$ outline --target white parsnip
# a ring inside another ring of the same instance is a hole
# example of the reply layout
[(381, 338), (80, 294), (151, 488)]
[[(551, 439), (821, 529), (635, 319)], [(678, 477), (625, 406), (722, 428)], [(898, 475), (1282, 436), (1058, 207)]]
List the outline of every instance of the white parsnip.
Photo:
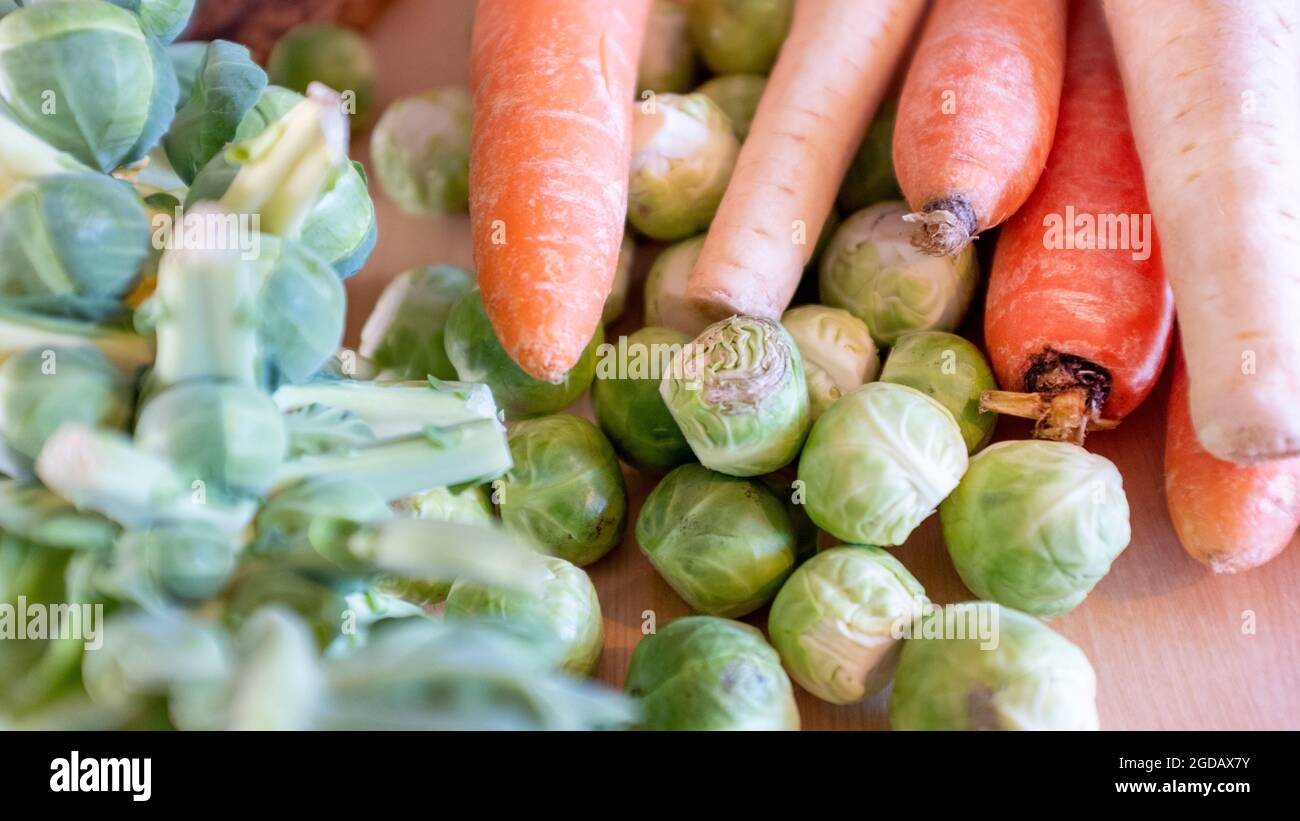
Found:
[(803, 0), (797, 3), (791, 30), (771, 74), (730, 183), (711, 226), (688, 285), (687, 296), (709, 315), (720, 318), (739, 313), (777, 320), (792, 298), (852, 157), (884, 95), (925, 4), (922, 0)]
[(1168, 276), (1173, 289), (1188, 369), (1192, 423), (1203, 448), (1218, 458), (1244, 464), (1300, 454), (1300, 184), (1300, 4), (1290, 0), (1107, 0), (1105, 6), (1124, 82), (1133, 129)]

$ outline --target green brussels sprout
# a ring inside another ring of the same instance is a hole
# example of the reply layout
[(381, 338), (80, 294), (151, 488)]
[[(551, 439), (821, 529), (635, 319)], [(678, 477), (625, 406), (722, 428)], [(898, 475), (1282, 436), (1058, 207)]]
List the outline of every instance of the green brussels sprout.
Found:
[(649, 271), (644, 286), (644, 309), (646, 325), (669, 328), (695, 337), (713, 322), (686, 297), (686, 288), (689, 277), (703, 247), (705, 236), (701, 235), (668, 246), (661, 251)]
[(725, 192), (739, 153), (739, 145), (726, 115), (708, 96), (693, 93), (684, 95), (662, 94), (638, 106), (634, 113), (632, 157), (628, 196), (628, 221), (642, 234), (655, 239), (673, 241), (689, 237), (708, 227)]
[(638, 92), (683, 93), (689, 90), (694, 81), (697, 69), (697, 56), (687, 30), (687, 11), (685, 6), (676, 0), (654, 0), (648, 21), (638, 71)]
[(740, 73), (766, 74), (772, 68), (792, 22), (794, 0), (689, 0), (688, 17), (690, 34), (709, 69), (717, 74)]
[(713, 472), (692, 463), (671, 471), (645, 500), (636, 524), (635, 538), (649, 560), (665, 580), (695, 611), (721, 617), (739, 617), (752, 612), (772, 599), (793, 570), (796, 562), (797, 537), (794, 524), (783, 502), (761, 480), (736, 478)]
[(126, 430), (133, 416), (134, 386), (99, 350), (89, 347), (73, 348), (33, 348), (5, 360), (0, 366), (0, 471), (19, 477), (30, 477), (33, 462), (50, 436), (65, 422), (78, 422), (97, 427)]
[(463, 489), (458, 492), (446, 487), (435, 488), (401, 499), (394, 503), (394, 509), (417, 518), (471, 524), (491, 525), (494, 521), (493, 506), (488, 492), (483, 485)]
[(164, 44), (170, 44), (181, 34), (190, 20), (198, 0), (109, 0), (115, 5), (134, 13), (141, 19), (145, 29), (156, 37)]
[(268, 59), (267, 70), (272, 82), (301, 93), (314, 81), (341, 92), (355, 123), (364, 123), (368, 117), (375, 93), (376, 71), (374, 57), (366, 40), (355, 31), (330, 23), (303, 23), (289, 30), (275, 44)]
[(962, 337), (942, 331), (916, 331), (900, 336), (891, 350), (880, 375), (880, 381), (906, 385), (929, 395), (949, 410), (958, 422), (969, 453), (975, 453), (988, 444), (996, 428), (997, 414), (981, 411), (980, 398), (983, 391), (997, 388), (996, 380), (986, 359), (976, 346)]
[[(304, 95), (282, 86), (268, 84), (263, 90), (257, 101), (241, 120), (235, 132), (234, 142), (241, 143), (253, 139), (264, 132), (305, 99)], [(172, 48), (178, 48), (188, 44), (178, 44)]]
[(632, 270), (635, 258), (635, 243), (630, 233), (625, 233), (621, 245), (616, 267), (614, 280), (602, 311), (602, 323), (607, 325), (617, 320), (624, 312), (631, 283)]
[[(490, 527), (496, 524), (493, 506), (485, 486), (475, 486), (454, 493), (449, 487), (436, 488), (396, 501), (393, 506), (399, 514), (424, 519)], [(445, 601), (453, 581), (400, 578), (389, 578), (380, 588), (423, 607)]]
[(223, 499), (235, 499), (259, 495), (272, 485), (287, 448), (285, 424), (279, 410), (269, 396), (251, 387), (234, 383), (194, 382), (177, 385), (163, 390), (144, 404), (135, 428), (136, 441), (145, 450), (171, 461), (187, 479), (204, 481), (208, 495)]
[(424, 379), (431, 376), (441, 380), (454, 380), (457, 374), (447, 356), (444, 339), (448, 316), (455, 301), (475, 287), (475, 277), (472, 272), (452, 265), (437, 265), (407, 270), (392, 280), (383, 290), (361, 332), (360, 354), (373, 362), (385, 379)]
[(796, 538), (795, 551), (797, 565), (818, 553), (820, 540), (820, 530), (808, 515), (793, 471), (785, 470), (760, 476), (764, 483), (782, 502), (793, 524)]
[(694, 454), (666, 406), (660, 392), (660, 374), (670, 359), (674, 349), (680, 349), (691, 341), (685, 334), (666, 328), (646, 327), (620, 341), (619, 361), (626, 363), (626, 373), (606, 373), (605, 358), (600, 361), (591, 394), (598, 422), (621, 458), (637, 467), (654, 471), (664, 471), (693, 460)]
[(149, 253), (150, 223), (139, 197), (128, 184), (90, 170), (73, 157), (49, 146), (0, 112), (0, 143), (5, 147), (0, 160), (0, 259), (0, 301), (18, 310), (98, 321), (124, 313), (123, 300), (137, 284), (141, 267)]
[(902, 648), (901, 627), (918, 617), (927, 601), (922, 586), (897, 559), (878, 547), (846, 546), (822, 551), (798, 568), (778, 593), (769, 614), (768, 633), (792, 679), (817, 697), (834, 704), (850, 704), (874, 696), (890, 682)]
[(789, 310), (782, 316), (781, 323), (794, 339), (803, 359), (812, 417), (814, 421), (843, 394), (875, 379), (880, 367), (878, 354), (865, 323), (845, 310), (818, 305), (806, 305)]
[(167, 524), (125, 533), (116, 546), (118, 562), (137, 566), (151, 584), (171, 596), (185, 601), (201, 601), (217, 595), (231, 579), (237, 563), (237, 544), (231, 536), (214, 529), (193, 524)]
[(978, 595), (1045, 618), (1066, 613), (1080, 603), (1103, 576), (1130, 541), (1129, 508), (1119, 472), (1109, 460), (1072, 443), (1026, 440), (997, 443), (975, 456), (957, 489), (939, 506), (944, 536), (957, 571), (969, 589)]
[(799, 730), (800, 721), (791, 683), (781, 666), (779, 657), (757, 629), (743, 623), (713, 617), (701, 616), (677, 619), (656, 632), (645, 636), (633, 652), (626, 679), (626, 691), (641, 702), (644, 714), (641, 730)]
[(326, 647), (336, 640), (345, 621), (349, 607), (345, 593), (337, 585), (304, 575), (279, 563), (248, 564), (247, 570), (242, 569), (224, 597), (224, 611), (221, 616), (230, 628), (239, 629), (260, 609), (271, 604), (287, 607), (304, 619), (310, 626), (319, 647)]
[(1099, 723), (1096, 705), (1096, 676), (1085, 654), (1076, 646), (1033, 617), (989, 602), (969, 602), (931, 609), (920, 622), (920, 636), (913, 634), (905, 642), (894, 681), (889, 710), (891, 725), (897, 730), (1097, 730)]
[(621, 541), (627, 525), (627, 500), (623, 477), (614, 450), (593, 423), (579, 417), (560, 414), (513, 423), (508, 434), (513, 466), (497, 487), (497, 500), (503, 524), (510, 530), (530, 537), (550, 553), (582, 567), (604, 556)]
[(377, 176), (385, 194), (407, 213), (435, 215), (448, 212), (461, 213), (468, 211), (468, 178), (472, 105), (468, 90), (458, 87), (445, 87), (398, 99), (389, 105), (376, 124), (371, 137), (371, 149)]
[(346, 294), (343, 286), (329, 262), (305, 244), (261, 235), (261, 251), (255, 263), (261, 284), (257, 305), (257, 328), (262, 367), (270, 384), (277, 385), (283, 382), (302, 382), (317, 372), (336, 352), (343, 336), (346, 307)]
[(251, 548), (254, 553), (265, 556), (313, 557), (314, 548), (311, 541), (312, 526), (319, 521), (358, 523), (372, 523), (392, 518), (393, 513), (384, 497), (367, 484), (344, 477), (301, 480), (274, 492), (258, 511), (254, 520), (254, 538)]
[(733, 132), (739, 141), (743, 142), (747, 137), (766, 84), (766, 77), (760, 74), (729, 74), (712, 78), (698, 87), (696, 92), (707, 96), (727, 114), (732, 126)]
[(837, 204), (844, 213), (852, 213), (882, 201), (902, 199), (902, 194), (893, 169), (892, 158), (893, 133), (897, 114), (898, 98), (891, 98), (881, 105), (854, 156), (838, 193)]
[(960, 323), (972, 299), (978, 274), (978, 263), (971, 245), (954, 256), (939, 257), (927, 254), (911, 245), (913, 227), (902, 218), (911, 211), (905, 203), (892, 201), (875, 204), (849, 217), (836, 233), (822, 259), (820, 273), (820, 302), (847, 310), (865, 322), (878, 346), (889, 347), (904, 333), (915, 330), (954, 330)]
[(110, 3), (91, 0), (33, 3), (0, 18), (0, 102), (15, 119), (49, 144), (95, 169), (106, 173), (145, 157), (169, 126), (177, 106), (178, 87), (174, 71), (160, 42), (136, 16)]
[(589, 387), (594, 376), (596, 364), (596, 351), (603, 338), (603, 332), (599, 328), (577, 363), (558, 384), (533, 378), (523, 371), (509, 356), (496, 338), (482, 301), (480, 290), (476, 286), (456, 300), (448, 315), (444, 331), (446, 354), (461, 381), (486, 383), (509, 420), (549, 414), (562, 410), (577, 400)]
[(814, 426), (798, 465), (798, 477), (804, 484), (808, 513), (817, 525), (843, 541), (857, 544), (900, 545), (955, 487), (968, 466), (964, 439), (951, 413), (935, 400), (907, 386), (876, 382), (851, 391), (830, 407)]
[(349, 278), (362, 268), (374, 250), (378, 237), (378, 223), (373, 201), (370, 197), (366, 175), (361, 164), (354, 161), (347, 164), (327, 186), (303, 224), (299, 240), (329, 261), (338, 276), (343, 279)]
[(597, 592), (586, 572), (559, 557), (546, 557), (543, 562), (546, 572), (541, 591), (534, 595), (486, 587), (461, 580), (453, 584), (446, 600), (444, 615), (455, 618), (498, 618), (531, 638), (556, 644), (557, 666), (577, 675), (590, 675), (595, 669), (603, 648), (604, 629)]
[[(162, 139), (162, 147), (171, 166), (186, 186), (193, 182), (200, 169), (232, 140), (241, 121), (259, 100), (267, 84), (266, 74), (252, 59), (246, 46), (219, 40), (207, 44), (193, 68), (194, 74), (184, 87), (180, 106), (167, 133)], [(175, 60), (176, 51), (170, 53)]]
[(178, 108), (190, 99), (200, 68), (208, 53), (210, 41), (187, 41), (168, 45), (166, 52), (175, 73), (178, 84)]
[(757, 317), (734, 316), (706, 328), (686, 349), (676, 352), (661, 385), (661, 396), (702, 465), (735, 476), (752, 476), (776, 470), (793, 460), (802, 446), (810, 425), (809, 401), (801, 356), (793, 339), (777, 322)]

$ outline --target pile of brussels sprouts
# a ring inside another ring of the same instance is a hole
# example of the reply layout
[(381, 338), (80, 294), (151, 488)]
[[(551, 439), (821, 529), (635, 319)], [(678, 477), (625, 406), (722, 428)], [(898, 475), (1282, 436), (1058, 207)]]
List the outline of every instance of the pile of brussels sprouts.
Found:
[[(485, 328), (475, 296), (473, 275), (442, 266), (400, 277), (365, 329), (366, 358), (340, 349), (346, 308), (343, 280), (363, 266), (376, 241), (375, 212), (362, 168), (348, 159), (349, 117), (365, 107), (369, 75), (338, 73), (357, 37), (317, 27), (291, 34), (270, 60), (273, 83), (240, 44), (172, 42), (193, 9), (193, 0), (49, 0), (0, 7), (0, 567), (0, 618), (27, 623), (26, 633), (0, 639), (0, 726), (8, 728), (405, 728), (576, 729), (625, 726), (637, 716), (631, 699), (586, 681), (603, 647), (603, 624), (594, 586), (577, 564), (592, 561), (618, 541), (627, 511), (616, 456), (593, 424), (571, 417), (548, 417), (506, 432), (497, 405), (563, 407), (586, 383), (538, 389), (468, 339)], [(592, 471), (608, 478), (608, 485), (560, 489), (563, 477)], [(578, 512), (601, 509), (597, 518), (556, 516), (551, 503), (561, 489)], [(496, 521), (491, 482), (509, 501)], [(323, 65), (338, 88), (315, 82)]]

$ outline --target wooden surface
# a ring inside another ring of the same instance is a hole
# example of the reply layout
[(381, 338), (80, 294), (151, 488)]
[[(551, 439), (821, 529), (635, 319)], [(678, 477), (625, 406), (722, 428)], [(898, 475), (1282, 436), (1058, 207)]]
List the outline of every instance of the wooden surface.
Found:
[[(1106, 729), (1300, 729), (1300, 549), (1295, 544), (1267, 566), (1239, 576), (1216, 577), (1185, 555), (1176, 540), (1165, 509), (1162, 477), (1163, 419), (1168, 379), (1119, 430), (1089, 438), (1089, 448), (1113, 460), (1122, 472), (1132, 512), (1133, 540), (1107, 576), (1080, 607), (1051, 625), (1085, 649), (1098, 675), (1101, 724)], [(433, 86), (466, 82), (470, 4), (464, 0), (400, 0), (371, 30), (380, 67), (380, 107), (395, 97)], [(640, 554), (628, 527), (629, 534), (622, 546), (588, 569), (598, 588), (606, 622), (607, 641), (598, 676), (618, 687), (649, 613), (661, 625), (689, 611)], [(351, 301), (349, 328), (352, 340), (384, 282), (404, 269), (421, 264), (450, 263), (473, 267), (467, 217), (431, 219), (404, 215), (382, 195), (371, 178), (380, 216), (380, 245), (364, 271), (348, 283)], [(936, 603), (972, 599), (954, 571), (941, 538), (937, 517), (930, 517), (895, 554), (910, 568)], [(836, 708), (799, 691), (799, 704), (805, 729), (874, 729), (887, 727), (887, 692), (859, 705)], [(627, 470), (632, 523), (654, 480)], [(639, 294), (611, 336), (640, 327)], [(1022, 437), (1028, 429), (1012, 419), (1003, 421), (998, 438)], [(640, 253), (636, 269), (643, 275), (653, 251)], [(762, 627), (766, 620), (766, 608), (745, 620)], [(367, 161), (363, 137), (354, 153)]]

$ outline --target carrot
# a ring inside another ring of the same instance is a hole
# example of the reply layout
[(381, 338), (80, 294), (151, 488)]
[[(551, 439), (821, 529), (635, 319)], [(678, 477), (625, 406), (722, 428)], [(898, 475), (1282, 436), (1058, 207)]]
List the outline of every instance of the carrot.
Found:
[(1200, 442), (1215, 457), (1243, 464), (1300, 454), (1300, 324), (1295, 315), (1300, 299), (1300, 65), (1300, 7), (1292, 0), (1113, 0), (1105, 4), (1129, 104), (1134, 133), (1174, 295), (1190, 377), (1191, 416)]
[(935, 256), (959, 252), (981, 231), (1005, 221), (1027, 199), (1043, 169), (1055, 128), (1065, 60), (1066, 0), (940, 0), (933, 7), (902, 89), (893, 141), (894, 169), (918, 226), (914, 243)]
[(1082, 443), (1086, 429), (1112, 426), (1141, 404), (1159, 377), (1172, 336), (1173, 304), (1154, 233), (1117, 67), (1099, 0), (1079, 0), (1070, 7), (1068, 57), (1054, 139), (1046, 166), (1031, 197), (1001, 230), (990, 275), (985, 316), (985, 342), (1002, 390), (986, 393), (983, 409), (1035, 418), (1038, 437)]
[(742, 314), (778, 319), (789, 303), (833, 205), (840, 183), (889, 84), (891, 72), (901, 57), (924, 5), (921, 0), (819, 0), (796, 3), (791, 29), (771, 73), (735, 169), (688, 282), (687, 295), (706, 315), (717, 317)]
[(639, 56), (651, 0), (479, 0), (470, 48), (474, 122), (470, 164), (470, 215), (478, 277), (486, 309), (501, 345), (525, 372), (538, 379), (558, 382), (576, 363), (600, 324), (603, 306), (614, 281), (626, 213), (632, 113)]
[(1169, 403), (1165, 453), (1166, 502), (1178, 537), (1188, 553), (1218, 573), (1233, 573), (1261, 565), (1280, 553), (1292, 539), (1300, 523), (1300, 459), (1277, 460), (1244, 467), (1214, 457), (1200, 446), (1190, 418), (1187, 365), (1177, 354)]

